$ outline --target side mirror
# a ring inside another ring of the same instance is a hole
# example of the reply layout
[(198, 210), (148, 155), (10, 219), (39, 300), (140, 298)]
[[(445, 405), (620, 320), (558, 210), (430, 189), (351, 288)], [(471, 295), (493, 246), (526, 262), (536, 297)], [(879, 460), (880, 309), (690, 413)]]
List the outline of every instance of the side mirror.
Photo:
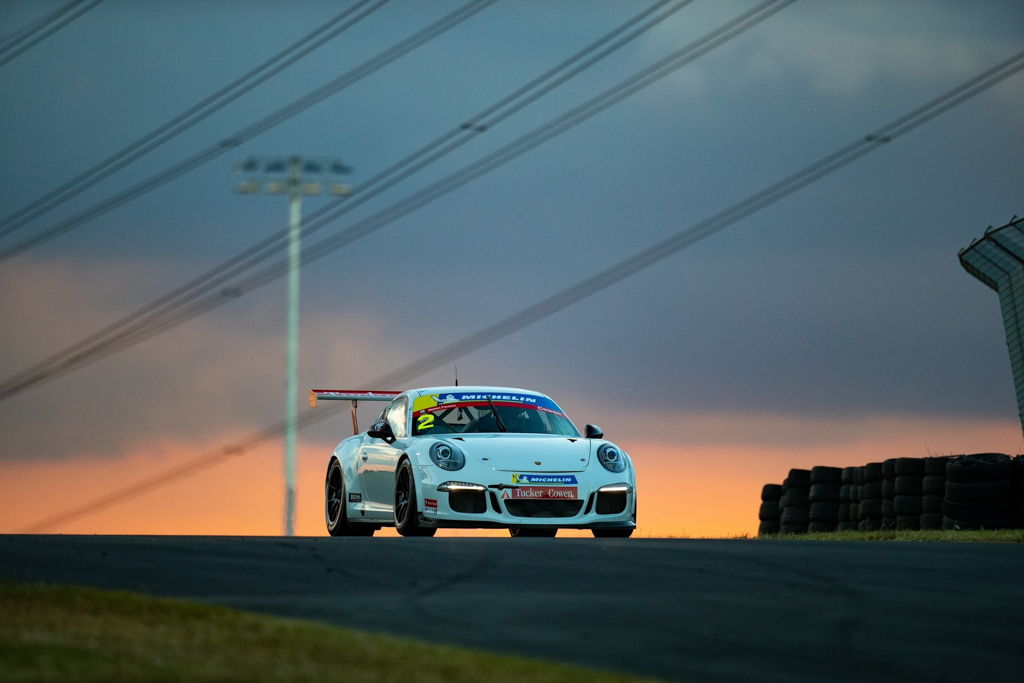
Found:
[(391, 426), (387, 422), (383, 421), (373, 424), (367, 432), (368, 436), (384, 440), (386, 443), (391, 444), (396, 440)]
[(587, 424), (585, 427), (585, 437), (589, 439), (601, 439), (604, 435), (603, 430), (599, 426), (591, 424)]

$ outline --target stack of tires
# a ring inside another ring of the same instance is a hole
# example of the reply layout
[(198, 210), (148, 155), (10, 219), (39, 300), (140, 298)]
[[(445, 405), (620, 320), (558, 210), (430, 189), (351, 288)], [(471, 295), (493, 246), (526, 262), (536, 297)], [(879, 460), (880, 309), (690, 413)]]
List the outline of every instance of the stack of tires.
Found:
[(765, 484), (762, 489), (761, 496), (761, 503), (759, 511), (759, 525), (758, 536), (777, 534), (780, 530), (780, 501), (783, 491), (783, 486), (779, 484)]
[(924, 476), (922, 480), (922, 513), (920, 519), (920, 529), (935, 530), (942, 528), (943, 520), (942, 512), (946, 481), (946, 469), (947, 457), (928, 457), (923, 460)]
[(836, 530), (838, 521), (839, 494), (841, 485), (842, 469), (837, 467), (817, 466), (811, 469), (810, 474), (808, 530), (812, 532), (827, 532)]
[(860, 468), (856, 467), (845, 467), (842, 471), (839, 495), (838, 520), (837, 530), (842, 531), (857, 530), (856, 510), (857, 501), (857, 474)]
[(1013, 459), (1012, 468), (1012, 495), (1011, 499), (1012, 511), (1012, 515), (1011, 520), (1014, 528), (1019, 529), (1024, 529), (1024, 455), (1018, 455)]
[(895, 465), (894, 496), (894, 507), (896, 515), (896, 529), (901, 530), (915, 530), (920, 529), (920, 520), (922, 512), (922, 501), (924, 469), (924, 460), (917, 458), (898, 458)]
[(810, 471), (805, 469), (790, 469), (789, 474), (784, 482), (784, 491), (780, 501), (780, 531), (784, 533), (804, 533), (808, 530), (809, 514), (809, 503)]
[(895, 500), (895, 479), (896, 473), (895, 469), (897, 458), (892, 458), (883, 461), (882, 466), (882, 513), (881, 528), (885, 530), (895, 529), (896, 523)]
[(876, 531), (882, 527), (883, 499), (882, 491), (883, 485), (883, 463), (869, 463), (862, 468), (862, 477), (863, 483), (860, 488), (858, 509), (859, 513), (858, 529), (864, 531)]
[(1008, 528), (1011, 524), (1011, 481), (1012, 461), (1008, 455), (994, 453), (982, 453), (951, 458), (946, 465), (946, 483), (943, 507), (943, 529), (993, 529)]

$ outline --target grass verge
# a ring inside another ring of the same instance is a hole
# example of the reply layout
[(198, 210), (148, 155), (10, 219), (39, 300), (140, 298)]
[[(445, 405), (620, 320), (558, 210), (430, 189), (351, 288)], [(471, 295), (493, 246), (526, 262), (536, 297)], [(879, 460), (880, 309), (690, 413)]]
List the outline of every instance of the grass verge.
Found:
[(418, 681), (454, 683), (461, 681), (621, 681), (650, 680), (548, 662), (494, 654), (335, 627), (320, 623), (272, 617), (220, 607), (124, 592), (86, 588), (0, 581), (0, 681), (330, 681)]
[(896, 530), (819, 532), (799, 534), (782, 533), (760, 537), (766, 539), (791, 540), (854, 541), (896, 541), (919, 542), (976, 542), (999, 543), (1024, 543), (1024, 529), (1006, 529), (1004, 530)]

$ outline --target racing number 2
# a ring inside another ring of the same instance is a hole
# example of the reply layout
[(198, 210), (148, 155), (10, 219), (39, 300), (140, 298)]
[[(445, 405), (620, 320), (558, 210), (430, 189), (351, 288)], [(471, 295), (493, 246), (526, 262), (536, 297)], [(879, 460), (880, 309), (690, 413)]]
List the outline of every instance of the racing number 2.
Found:
[(422, 414), (417, 420), (417, 430), (420, 432), (429, 431), (434, 426), (435, 418), (434, 414)]

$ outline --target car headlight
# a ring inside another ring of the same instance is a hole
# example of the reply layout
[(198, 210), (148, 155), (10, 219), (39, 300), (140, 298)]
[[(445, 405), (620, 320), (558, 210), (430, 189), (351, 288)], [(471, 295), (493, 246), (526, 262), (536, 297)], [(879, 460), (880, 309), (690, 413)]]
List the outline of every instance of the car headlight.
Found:
[(454, 471), (462, 469), (465, 465), (465, 458), (461, 450), (449, 443), (444, 441), (438, 441), (431, 446), (429, 452), (429, 456), (432, 462), (441, 469), (449, 471)]
[(621, 451), (611, 444), (606, 443), (600, 446), (597, 451), (597, 456), (602, 466), (611, 472), (618, 473), (624, 471), (626, 464), (625, 458)]

